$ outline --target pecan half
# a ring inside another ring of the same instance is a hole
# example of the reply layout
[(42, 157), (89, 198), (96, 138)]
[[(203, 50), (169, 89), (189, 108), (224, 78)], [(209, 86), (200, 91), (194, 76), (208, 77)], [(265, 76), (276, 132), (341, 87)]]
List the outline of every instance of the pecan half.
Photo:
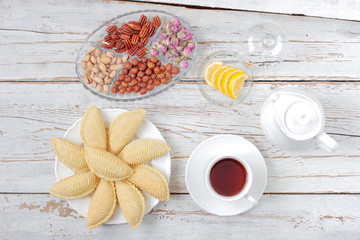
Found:
[(148, 43), (149, 39), (149, 38), (150, 37), (146, 36), (142, 38), (141, 37), (141, 42), (144, 46), (145, 45)]
[(157, 27), (153, 26), (149, 29), (148, 34), (148, 36), (151, 37), (155, 34), (156, 30), (156, 28)]
[(121, 35), (120, 33), (120, 38), (123, 39), (129, 39), (132, 37), (130, 35), (122, 33)]
[(144, 26), (148, 28), (150, 28), (152, 26), (152, 22), (148, 20)]
[(104, 42), (100, 45), (103, 47), (107, 49), (111, 49), (112, 47), (106, 42)]
[(139, 34), (139, 37), (143, 38), (144, 37), (145, 37), (148, 32), (149, 28), (148, 28), (145, 26), (143, 26)]
[(108, 34), (112, 34), (115, 30), (116, 32), (117, 26), (116, 25), (112, 25), (106, 29), (106, 31)]
[(146, 23), (147, 19), (147, 17), (146, 16), (142, 14), (140, 17), (139, 21), (137, 22), (142, 26)]
[(155, 16), (157, 17), (153, 17), (153, 21), (155, 26), (158, 27), (161, 25), (161, 21), (159, 17), (160, 16)]
[(132, 46), (131, 49), (129, 49), (128, 53), (132, 56), (137, 52), (138, 48), (138, 46)]
[(130, 39), (126, 39), (124, 42), (125, 47), (126, 49), (130, 49), (132, 47), (131, 40)]
[(136, 54), (137, 54), (138, 57), (141, 58), (146, 54), (146, 50), (148, 50), (144, 47), (140, 49), (139, 49)]
[(141, 25), (137, 22), (133, 21), (130, 21), (130, 23), (129, 21), (127, 25), (132, 29), (135, 30), (141, 30)]
[(136, 45), (139, 41), (139, 35), (137, 34), (133, 34), (131, 39), (131, 43), (134, 45)]
[(125, 48), (124, 42), (121, 40), (119, 40), (116, 45), (115, 44), (116, 49), (120, 49)]

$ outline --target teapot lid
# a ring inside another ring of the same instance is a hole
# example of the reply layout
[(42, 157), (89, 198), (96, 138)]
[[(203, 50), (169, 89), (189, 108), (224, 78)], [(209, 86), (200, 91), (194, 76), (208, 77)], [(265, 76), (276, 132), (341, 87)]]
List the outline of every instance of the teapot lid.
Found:
[(298, 92), (288, 91), (281, 91), (275, 93), (270, 97), (273, 107), (275, 118), (283, 132), (289, 137), (296, 140), (304, 140), (309, 139), (317, 135), (321, 131), (323, 119), (323, 114), (322, 109), (319, 103), (315, 100), (309, 97)]

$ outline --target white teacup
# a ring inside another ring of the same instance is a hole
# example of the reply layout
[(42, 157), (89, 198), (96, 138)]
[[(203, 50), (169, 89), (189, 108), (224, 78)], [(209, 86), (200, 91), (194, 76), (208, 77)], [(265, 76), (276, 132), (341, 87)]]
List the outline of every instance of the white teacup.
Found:
[[(210, 163), (206, 171), (205, 178), (205, 180), (207, 187), (212, 194), (219, 199), (225, 201), (235, 201), (243, 197), (246, 197), (251, 203), (255, 204), (259, 203), (249, 194), (249, 191), (252, 185), (253, 177), (252, 171), (248, 164), (242, 159), (236, 156), (226, 155), (221, 155), (223, 156), (218, 156), (213, 159)], [(233, 196), (223, 196), (216, 192), (211, 183), (210, 176), (210, 172), (212, 168), (215, 164), (224, 159), (232, 159), (236, 160), (241, 163), (244, 167), (246, 171), (247, 175), (246, 176), (245, 184), (239, 193)]]

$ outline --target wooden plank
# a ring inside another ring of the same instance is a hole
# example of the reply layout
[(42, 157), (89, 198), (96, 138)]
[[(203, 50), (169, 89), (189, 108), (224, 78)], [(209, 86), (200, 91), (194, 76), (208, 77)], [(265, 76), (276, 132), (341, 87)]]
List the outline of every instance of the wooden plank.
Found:
[(290, 1), (282, 0), (277, 1), (273, 0), (264, 2), (265, 1), (260, 1), (242, 0), (244, 1), (230, 0), (225, 1), (209, 0), (196, 1), (188, 0), (177, 0), (173, 1), (165, 0), (137, 0), (135, 1), (171, 4), (178, 4), (192, 6), (197, 6), (215, 8), (221, 8), (245, 11), (251, 11), (271, 13), (276, 13), (298, 15), (312, 16), (329, 18), (333, 18), (359, 21), (360, 19), (359, 13), (360, 9), (360, 5), (358, 1), (354, 0), (330, 1), (322, 0), (319, 1), (301, 0)]
[[(173, 150), (171, 154), (173, 161), (170, 185), (172, 193), (187, 193), (184, 179), (185, 165), (193, 149), (203, 140), (217, 134), (238, 134), (244, 136), (256, 145), (264, 155), (268, 169), (268, 181), (267, 192), (327, 192), (360, 193), (360, 186), (353, 182), (360, 182), (360, 175), (357, 170), (360, 166), (359, 158), (360, 154), (359, 144), (360, 138), (359, 119), (360, 103), (358, 94), (359, 86), (355, 83), (303, 83), (299, 84), (267, 83), (255, 84), (253, 96), (249, 102), (232, 108), (222, 108), (206, 103), (195, 84), (179, 84), (165, 93), (147, 100), (130, 103), (116, 103), (100, 99), (89, 93), (78, 83), (61, 84), (19, 84), (1, 83), (0, 88), (0, 170), (0, 192), (47, 192), (55, 180), (53, 174), (54, 158), (49, 139), (61, 136), (74, 121), (82, 116), (88, 106), (94, 103), (101, 108), (123, 108), (128, 109), (145, 108), (148, 112), (147, 118), (158, 127)], [(282, 151), (277, 147), (271, 145), (263, 135), (259, 123), (259, 112), (265, 97), (279, 87), (302, 87), (315, 93), (324, 106), (327, 117), (326, 130), (340, 143), (341, 149), (336, 154), (329, 154), (319, 148), (301, 152)]]
[[(113, 2), (105, 3), (96, 1), (77, 1), (70, 5), (59, 5), (58, 1), (53, 0), (45, 3), (36, 2), (2, 1), (0, 8), (0, 15), (4, 17), (0, 25), (0, 61), (1, 81), (78, 81), (73, 67), (77, 52), (86, 36), (99, 25), (116, 16), (129, 11), (134, 11), (142, 9), (157, 9), (175, 13), (188, 21), (197, 34), (199, 43), (197, 62), (184, 80), (193, 80), (196, 76), (196, 69), (204, 58), (211, 52), (232, 49), (239, 51), (245, 46), (241, 41), (245, 30), (258, 23), (265, 21), (277, 23), (287, 34), (290, 42), (286, 50), (285, 62), (278, 67), (270, 70), (257, 73), (257, 80), (278, 81), (319, 81), (323, 80), (342, 81), (352, 81), (359, 80), (360, 72), (360, 60), (357, 54), (360, 50), (360, 35), (358, 23), (345, 21), (249, 12), (203, 10), (169, 6), (126, 2)], [(25, 6), (27, 14), (22, 11)], [(68, 15), (72, 18), (63, 18)], [(313, 26), (322, 26), (319, 28)]]
[(289, 235), (293, 239), (356, 239), (360, 233), (360, 214), (360, 195), (264, 195), (259, 205), (241, 215), (229, 217), (220, 217), (209, 214), (196, 205), (189, 195), (172, 195), (170, 202), (162, 202), (149, 214), (145, 216), (143, 222), (135, 232), (127, 224), (102, 226), (96, 229), (86, 230), (86, 219), (70, 208), (66, 201), (56, 199), (50, 195), (16, 194), (1, 194), (0, 199), (0, 210), (2, 214), (0, 228), (4, 239), (22, 239), (26, 238), (47, 239), (53, 238), (60, 239), (79, 238), (116, 238), (120, 236), (124, 239), (142, 239), (145, 235), (150, 239), (188, 239), (196, 237), (198, 239), (216, 239), (220, 238), (233, 239), (289, 239)]

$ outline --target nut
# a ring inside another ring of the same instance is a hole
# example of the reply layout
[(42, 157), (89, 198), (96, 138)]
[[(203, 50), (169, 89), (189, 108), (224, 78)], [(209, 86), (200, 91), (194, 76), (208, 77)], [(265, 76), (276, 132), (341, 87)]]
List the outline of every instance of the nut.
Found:
[(96, 91), (100, 93), (101, 92), (103, 91), (103, 85), (98, 84), (96, 87)]
[(103, 87), (103, 91), (106, 95), (109, 91), (109, 86), (108, 85), (104, 85)]
[(94, 53), (95, 56), (98, 57), (101, 55), (101, 50), (100, 49), (96, 49)]
[[(112, 80), (111, 76), (106, 76), (104, 79), (104, 83), (106, 84), (110, 84), (112, 81)], [(115, 74), (116, 76), (116, 71)]]
[(87, 66), (87, 64), (85, 60), (82, 60), (80, 64), (83, 69), (85, 70)]
[(105, 73), (106, 72), (106, 68), (104, 63), (100, 63), (99, 66), (100, 70)]
[(130, 56), (126, 54), (126, 56), (125, 54), (122, 58), (122, 61), (125, 62), (130, 58)]
[(101, 57), (100, 62), (101, 60), (101, 63), (105, 64), (109, 64), (111, 62), (111, 58), (107, 56), (105, 57)]
[(83, 71), (83, 73), (85, 76), (89, 76), (91, 73), (91, 71), (87, 69)]
[(139, 42), (140, 37), (139, 39), (139, 34), (133, 34), (131, 40), (131, 42), (134, 46), (135, 45)]
[(119, 71), (123, 69), (123, 64), (114, 64), (116, 65), (112, 65), (111, 64), (110, 69), (114, 71)]
[(96, 83), (100, 84), (104, 84), (104, 82), (102, 78), (98, 77), (94, 77), (93, 79)]
[(86, 54), (85, 59), (84, 58), (85, 62), (89, 62), (91, 57), (90, 54)]
[(155, 26), (158, 27), (161, 25), (161, 21), (159, 17), (160, 16), (155, 16), (157, 17), (153, 17), (153, 21)]
[(142, 27), (147, 21), (147, 17), (146, 16), (142, 14), (140, 17), (139, 21), (138, 22)]
[(87, 63), (87, 68), (91, 71), (93, 67), (93, 64), (90, 62)]

